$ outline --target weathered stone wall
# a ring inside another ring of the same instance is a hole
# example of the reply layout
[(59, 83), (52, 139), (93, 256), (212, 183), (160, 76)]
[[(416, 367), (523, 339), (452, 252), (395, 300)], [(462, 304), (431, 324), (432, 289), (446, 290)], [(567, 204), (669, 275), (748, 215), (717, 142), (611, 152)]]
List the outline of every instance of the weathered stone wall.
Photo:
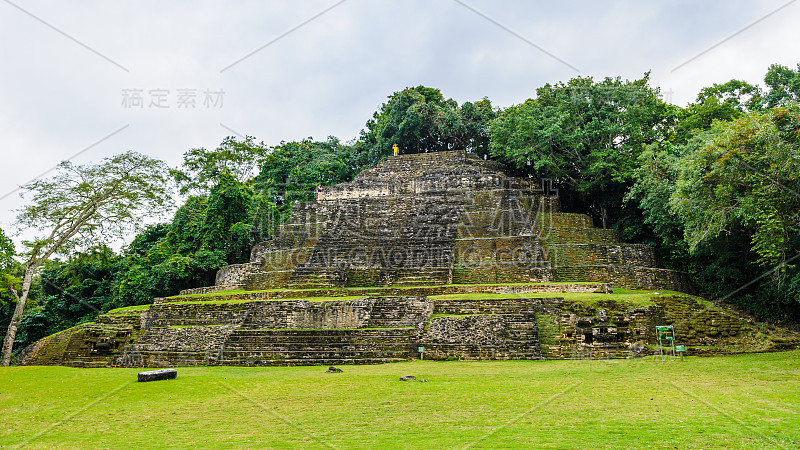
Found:
[(662, 311), (656, 307), (632, 308), (624, 310), (609, 310), (602, 308), (580, 311), (570, 312), (568, 308), (548, 317), (556, 325), (555, 334), (543, 347), (543, 353), (546, 358), (577, 358), (581, 359), (626, 358), (650, 355), (655, 325), (665, 325)]
[(729, 339), (737, 337), (748, 328), (747, 322), (741, 318), (725, 312), (721, 309), (709, 308), (691, 297), (683, 296), (661, 296), (656, 299), (656, 303), (664, 310), (665, 318), (675, 326), (675, 333), (680, 339), (680, 343), (693, 346), (714, 346)]
[(145, 351), (198, 351), (217, 350), (221, 348), (227, 338), (238, 327), (233, 325), (218, 326), (163, 327), (152, 328), (142, 335), (140, 339), (128, 352)]
[[(413, 296), (395, 297), (368, 297), (352, 301), (311, 302), (304, 300), (266, 301), (161, 303), (144, 312), (128, 310), (102, 316), (99, 323), (85, 324), (41, 340), (23, 352), (22, 364), (60, 364), (84, 367), (116, 366), (160, 366), (211, 364), (252, 365), (335, 364), (345, 363), (362, 364), (407, 360), (420, 357), (418, 347), (425, 347), (425, 359), (625, 358), (651, 355), (655, 347), (655, 325), (674, 325), (676, 342), (688, 346), (688, 354), (712, 354), (790, 348), (800, 345), (797, 333), (766, 335), (738, 315), (697, 298), (681, 295), (652, 295), (655, 305), (643, 306), (602, 299), (589, 303), (560, 298), (440, 299)], [(511, 293), (531, 286), (494, 286), (496, 290)], [(488, 286), (463, 286), (459, 288), (484, 288)]]
[(296, 300), (234, 302), (222, 304), (174, 302), (155, 305), (142, 315), (141, 320), (145, 328), (160, 327), (170, 327), (237, 325), (251, 328), (268, 329), (331, 329), (377, 327), (412, 327), (423, 321), (432, 313), (432, 302), (425, 297), (366, 297), (358, 300), (338, 301), (318, 301)]
[(541, 359), (535, 320), (528, 316), (518, 315), (476, 315), (460, 317), (438, 317), (431, 320), (420, 343), (425, 347), (425, 357), (430, 359), (445, 360), (451, 359), (466, 360), (509, 359)]
[(223, 285), (227, 286), (234, 285), (243, 285), (245, 282), (251, 271), (251, 263), (246, 263), (244, 264), (229, 265), (221, 268), (217, 271), (215, 285), (219, 286)]
[(661, 269), (648, 267), (630, 266), (600, 265), (576, 265), (574, 266), (558, 266), (554, 268), (555, 281), (606, 281), (611, 283), (615, 286), (633, 289), (662, 289), (679, 291), (689, 293), (693, 293), (697, 290), (687, 275), (667, 269)]
[[(147, 365), (156, 366), (207, 364), (266, 365), (283, 364), (309, 364), (343, 362), (356, 363), (388, 362), (418, 357), (418, 346), (426, 346), (429, 358), (450, 359), (506, 359), (539, 357), (534, 308), (547, 300), (514, 299), (507, 301), (432, 301), (425, 297), (367, 297), (358, 300), (311, 302), (305, 300), (261, 301), (222, 304), (210, 303), (166, 303), (153, 306), (141, 319), (145, 332), (137, 343), (116, 357), (113, 364), (127, 366)], [(466, 317), (454, 318), (433, 317), (434, 308)]]
[(434, 300), (434, 314), (425, 328), (420, 341), (426, 350), (426, 357), (433, 359), (541, 359), (536, 317), (537, 312), (543, 309), (543, 305), (550, 303), (553, 299), (533, 299), (509, 298), (505, 299), (464, 300)]
[(568, 213), (560, 212), (560, 210), (556, 208), (552, 208), (545, 210), (546, 214), (539, 214), (537, 217), (539, 227), (544, 231), (549, 228), (557, 227), (566, 228), (586, 228), (590, 229), (594, 228), (593, 219), (589, 216), (584, 214)]
[(181, 302), (177, 303), (165, 303), (155, 304), (147, 311), (141, 314), (142, 328), (174, 326), (204, 326), (241, 324), (250, 310), (250, 304), (245, 302), (235, 302), (219, 304), (209, 303), (196, 303)]
[[(245, 284), (238, 284), (234, 285), (220, 285), (200, 287), (181, 290), (179, 293), (180, 296), (194, 295), (201, 294), (209, 294), (217, 292), (229, 291), (236, 290), (242, 290), (246, 289), (247, 285)], [(162, 302), (163, 298), (159, 297), (154, 298), (154, 303), (158, 303)]]
[(525, 263), (507, 262), (498, 262), (485, 264), (462, 264), (454, 265), (452, 273), (452, 282), (458, 284), (513, 283), (546, 282), (552, 281), (552, 270), (546, 262)]
[(634, 289), (663, 289), (694, 293), (696, 289), (687, 276), (671, 270), (659, 268), (663, 263), (651, 247), (638, 244), (621, 244), (617, 230), (593, 228), (592, 219), (584, 215), (555, 212), (549, 215), (540, 216), (538, 237), (540, 241), (544, 260), (552, 265), (552, 280), (559, 282), (568, 281), (588, 282), (593, 281), (606, 281), (618, 287)]
[(274, 289), (284, 287), (288, 285), (289, 280), (293, 274), (293, 270), (284, 270), (280, 271), (256, 272), (251, 274), (245, 285), (245, 290)]
[(660, 267), (661, 261), (657, 258), (653, 247), (641, 244), (593, 244), (551, 244), (544, 246), (548, 261), (555, 266), (586, 265), (616, 265), (650, 267)]
[(162, 327), (150, 328), (137, 343), (127, 347), (113, 358), (110, 364), (114, 366), (131, 367), (162, 367), (208, 365), (215, 364), (223, 350), (225, 341), (235, 330), (237, 326), (231, 325), (220, 326)]
[(551, 228), (542, 229), (540, 233), (540, 238), (550, 244), (579, 243), (594, 243), (615, 244), (620, 242), (617, 230), (596, 228), (562, 227), (549, 227)]
[(250, 328), (269, 329), (326, 329), (359, 328), (366, 326), (369, 318), (372, 302), (364, 300), (357, 301), (325, 302), (291, 301), (261, 302), (252, 304), (245, 325)]
[(501, 314), (532, 314), (544, 311), (549, 311), (546, 306), (561, 300), (558, 298), (528, 298), (510, 297), (502, 299), (493, 299), (467, 300), (463, 299), (447, 300), (438, 299), (434, 301), (434, 314), (449, 315)]

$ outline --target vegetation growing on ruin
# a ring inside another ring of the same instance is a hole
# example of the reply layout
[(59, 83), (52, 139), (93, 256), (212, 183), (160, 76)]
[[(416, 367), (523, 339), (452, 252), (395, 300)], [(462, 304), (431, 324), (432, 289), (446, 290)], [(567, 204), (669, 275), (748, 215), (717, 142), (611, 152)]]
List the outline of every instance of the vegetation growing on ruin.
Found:
[[(556, 297), (590, 306), (597, 306), (604, 302), (613, 302), (630, 307), (644, 307), (656, 305), (654, 299), (658, 296), (667, 296), (672, 295), (687, 296), (687, 294), (671, 291), (658, 291), (615, 289), (613, 294), (589, 293), (534, 293), (500, 294), (485, 293), (479, 294), (456, 294), (431, 296), (430, 299), (451, 300), (461, 299), (466, 300), (491, 299), (520, 298), (552, 298)], [(711, 303), (697, 297), (691, 297), (706, 304)]]

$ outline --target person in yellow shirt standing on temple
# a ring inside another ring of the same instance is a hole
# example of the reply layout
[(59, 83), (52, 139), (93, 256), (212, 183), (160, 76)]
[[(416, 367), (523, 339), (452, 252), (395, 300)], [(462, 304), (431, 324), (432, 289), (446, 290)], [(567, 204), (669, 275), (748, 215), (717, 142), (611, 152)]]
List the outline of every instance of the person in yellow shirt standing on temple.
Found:
[(392, 148), (393, 150), (393, 155), (396, 156), (399, 154), (399, 149), (396, 143), (394, 143)]

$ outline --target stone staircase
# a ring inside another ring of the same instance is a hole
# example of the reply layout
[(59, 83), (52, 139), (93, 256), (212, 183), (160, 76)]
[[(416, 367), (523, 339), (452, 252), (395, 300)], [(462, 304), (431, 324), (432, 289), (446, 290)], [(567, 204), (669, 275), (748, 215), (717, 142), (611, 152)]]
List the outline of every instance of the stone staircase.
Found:
[(342, 284), (337, 282), (334, 276), (332, 278), (330, 272), (312, 268), (301, 267), (294, 270), (289, 277), (286, 283), (286, 287), (290, 289), (321, 289), (335, 286), (338, 287)]
[(300, 330), (250, 329), (242, 328), (233, 333), (226, 342), (218, 363), (224, 365), (251, 366), (337, 364), (373, 364), (407, 360), (412, 356), (411, 352), (415, 328), (409, 328)]
[(298, 264), (288, 282), (288, 288), (314, 288), (330, 286), (346, 286), (443, 284), (449, 282), (455, 234), (455, 225), (459, 216), (458, 205), (440, 198), (413, 199), (408, 197), (391, 196), (372, 199), (344, 200), (339, 202), (335, 213), (329, 214), (330, 220), (322, 234), (306, 259)]

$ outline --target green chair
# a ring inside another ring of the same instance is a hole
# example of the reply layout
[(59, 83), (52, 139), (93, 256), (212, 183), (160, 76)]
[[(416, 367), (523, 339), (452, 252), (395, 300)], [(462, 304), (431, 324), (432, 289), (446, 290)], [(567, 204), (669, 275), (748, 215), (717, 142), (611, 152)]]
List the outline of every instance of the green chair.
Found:
[(654, 354), (654, 358), (660, 356), (662, 361), (665, 359), (665, 354), (664, 349), (667, 348), (668, 354), (671, 354), (672, 360), (675, 360), (676, 353), (675, 349), (674, 328), (672, 325), (664, 325), (662, 326), (656, 326), (656, 337), (658, 346), (658, 350)]

